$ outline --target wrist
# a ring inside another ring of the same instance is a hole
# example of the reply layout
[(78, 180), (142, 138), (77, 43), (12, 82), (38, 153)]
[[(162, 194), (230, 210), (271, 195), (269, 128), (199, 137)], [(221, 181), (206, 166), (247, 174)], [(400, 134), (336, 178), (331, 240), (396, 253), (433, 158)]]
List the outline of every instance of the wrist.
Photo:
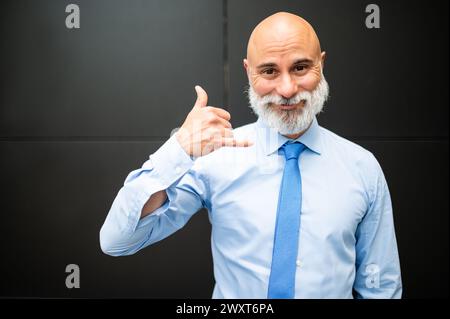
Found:
[(192, 158), (193, 157), (190, 151), (190, 144), (189, 142), (190, 138), (186, 132), (186, 130), (182, 128), (181, 128), (175, 133), (175, 137), (178, 143), (185, 152), (188, 155)]

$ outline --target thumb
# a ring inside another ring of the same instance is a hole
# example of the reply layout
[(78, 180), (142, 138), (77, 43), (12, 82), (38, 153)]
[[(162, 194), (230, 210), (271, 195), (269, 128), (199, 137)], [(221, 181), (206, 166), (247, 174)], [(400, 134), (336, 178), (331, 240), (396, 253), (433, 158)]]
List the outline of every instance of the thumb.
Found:
[(197, 85), (195, 88), (197, 95), (197, 99), (195, 103), (194, 108), (198, 108), (206, 106), (208, 101), (208, 96), (205, 90), (201, 87)]

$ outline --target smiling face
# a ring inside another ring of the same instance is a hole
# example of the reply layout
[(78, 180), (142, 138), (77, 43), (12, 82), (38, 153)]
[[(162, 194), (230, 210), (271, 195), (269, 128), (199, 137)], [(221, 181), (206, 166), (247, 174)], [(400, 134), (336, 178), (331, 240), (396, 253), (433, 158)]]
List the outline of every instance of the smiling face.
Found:
[[(308, 22), (298, 16), (287, 13), (277, 13), (264, 20), (255, 28), (250, 38), (247, 50), (247, 59), (244, 59), (244, 66), (247, 72), (250, 86), (249, 94), (251, 105), (259, 117), (268, 112), (273, 116), (277, 115), (283, 127), (274, 127), (284, 134), (299, 134), (307, 128), (315, 115), (320, 111), (328, 95), (328, 86), (322, 74), (322, 67), (326, 52), (321, 53), (320, 44), (316, 34)], [(272, 118), (272, 126), (280, 126), (280, 124), (275, 125)], [(310, 113), (306, 119), (306, 113)]]

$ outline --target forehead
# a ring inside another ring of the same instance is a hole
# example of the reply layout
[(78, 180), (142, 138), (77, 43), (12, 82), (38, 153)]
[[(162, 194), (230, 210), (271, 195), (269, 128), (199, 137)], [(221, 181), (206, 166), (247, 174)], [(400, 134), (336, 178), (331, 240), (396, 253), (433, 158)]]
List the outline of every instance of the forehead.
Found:
[(254, 63), (264, 63), (268, 61), (278, 63), (289, 62), (289, 60), (302, 59), (316, 60), (320, 54), (320, 50), (316, 43), (316, 39), (307, 32), (298, 32), (281, 33), (276, 30), (271, 31), (261, 32), (253, 41), (251, 51), (251, 58)]

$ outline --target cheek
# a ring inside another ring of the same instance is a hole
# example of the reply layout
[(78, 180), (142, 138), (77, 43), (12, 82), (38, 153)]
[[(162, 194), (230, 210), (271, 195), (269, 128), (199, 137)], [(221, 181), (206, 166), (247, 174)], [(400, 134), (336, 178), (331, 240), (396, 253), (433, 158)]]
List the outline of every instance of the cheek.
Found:
[(264, 96), (271, 93), (274, 89), (275, 86), (274, 85), (273, 81), (265, 80), (267, 79), (258, 78), (253, 81), (253, 88), (256, 93), (260, 96)]
[(301, 88), (307, 91), (312, 91), (316, 88), (320, 81), (320, 76), (319, 74), (315, 72), (311, 72), (300, 78), (298, 83)]

